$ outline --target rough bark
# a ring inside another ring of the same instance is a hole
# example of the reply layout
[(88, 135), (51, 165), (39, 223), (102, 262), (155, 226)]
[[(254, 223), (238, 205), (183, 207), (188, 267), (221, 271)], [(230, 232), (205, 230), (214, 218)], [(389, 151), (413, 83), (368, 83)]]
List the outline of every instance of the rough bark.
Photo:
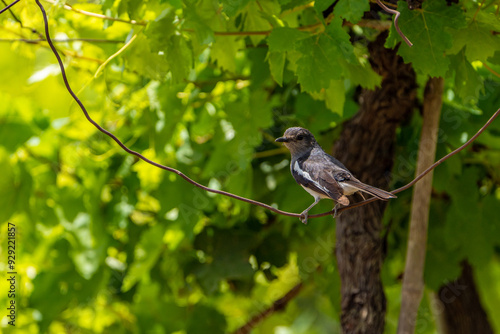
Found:
[[(359, 98), (360, 110), (352, 119), (345, 123), (340, 137), (334, 147), (334, 155), (347, 166), (357, 178), (364, 182), (380, 188), (387, 189), (394, 157), (395, 135), (396, 128), (410, 115), (416, 103), (416, 89), (415, 74), (410, 65), (404, 63), (394, 50), (385, 49), (383, 46), (386, 36), (384, 32), (369, 47), (372, 66), (383, 78), (381, 87), (373, 91), (363, 90)], [(337, 238), (336, 253), (341, 281), (341, 325), (344, 333), (383, 333), (386, 303), (380, 276), (383, 255), (381, 234), (382, 230), (381, 218), (386, 203), (379, 201), (343, 213), (336, 221), (336, 234)]]
[(442, 334), (473, 334), (477, 333), (486, 334), (493, 334), (493, 330), (488, 320), (487, 315), (482, 306), (480, 300), (473, 276), (473, 270), (469, 263), (465, 261), (462, 264), (462, 270), (461, 275), (456, 281), (450, 282), (442, 286), (437, 293), (436, 296), (440, 303), (440, 307), (436, 312), (440, 320)]
[[(432, 184), (433, 171), (431, 171), (414, 186), (411, 216), (404, 275), (403, 279), (401, 308), (398, 325), (398, 334), (414, 334), (417, 313), (422, 296), (424, 285), (423, 278), (426, 250), (428, 221)], [(419, 146), (416, 175), (420, 174), (434, 162), (438, 136), (439, 123), (444, 83), (443, 78), (430, 78), (427, 83), (424, 94), (423, 117), (422, 131)]]

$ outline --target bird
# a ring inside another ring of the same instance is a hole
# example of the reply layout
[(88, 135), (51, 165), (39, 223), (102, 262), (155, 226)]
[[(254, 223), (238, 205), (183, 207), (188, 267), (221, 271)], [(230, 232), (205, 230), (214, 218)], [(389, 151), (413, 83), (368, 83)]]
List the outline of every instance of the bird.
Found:
[(336, 203), (334, 217), (336, 217), (338, 203), (346, 207), (351, 201), (346, 197), (358, 192), (363, 192), (369, 194), (382, 200), (388, 200), (397, 196), (387, 191), (363, 183), (353, 176), (353, 175), (342, 163), (324, 151), (318, 143), (312, 133), (307, 129), (300, 127), (291, 127), (286, 130), (283, 136), (274, 140), (284, 144), (291, 154), (290, 171), (296, 182), (315, 198), (313, 203), (301, 213), (300, 220), (307, 225), (308, 213), (321, 199), (333, 199)]

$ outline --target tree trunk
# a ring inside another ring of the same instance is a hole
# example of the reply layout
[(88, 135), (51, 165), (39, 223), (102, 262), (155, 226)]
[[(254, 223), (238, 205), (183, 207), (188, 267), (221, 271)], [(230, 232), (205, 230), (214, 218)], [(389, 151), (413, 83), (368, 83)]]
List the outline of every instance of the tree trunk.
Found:
[[(413, 334), (415, 330), (416, 318), (424, 287), (423, 274), (425, 260), (429, 211), (432, 188), (433, 171), (431, 171), (415, 185), (412, 202), (411, 216), (404, 275), (402, 287), (401, 308), (398, 325), (398, 334)], [(427, 83), (424, 94), (423, 117), (422, 131), (419, 146), (416, 175), (423, 173), (434, 162), (437, 144), (439, 123), (444, 85), (444, 78), (430, 78)]]
[[(382, 86), (374, 91), (363, 90), (360, 96), (360, 109), (357, 115), (345, 123), (340, 137), (334, 147), (334, 154), (361, 181), (387, 190), (394, 158), (395, 134), (396, 128), (409, 117), (416, 103), (416, 89), (415, 74), (410, 65), (404, 63), (394, 50), (386, 49), (383, 45), (387, 34), (383, 33), (378, 36), (377, 40), (369, 45), (372, 67), (383, 77)], [(344, 212), (336, 221), (337, 237), (336, 253), (341, 281), (341, 325), (344, 333), (382, 333), (384, 328), (386, 304), (380, 274), (383, 256), (381, 232), (382, 228), (381, 218), (386, 203), (380, 201)]]
[(478, 333), (485, 334), (493, 334), (492, 328), (488, 320), (486, 313), (482, 307), (478, 293), (475, 286), (472, 267), (465, 260), (462, 264), (462, 269), (461, 276), (455, 281), (446, 284), (441, 287), (437, 293), (437, 297), (440, 302), (440, 307), (435, 312), (440, 319), (440, 323), (442, 328), (442, 334), (474, 334)]

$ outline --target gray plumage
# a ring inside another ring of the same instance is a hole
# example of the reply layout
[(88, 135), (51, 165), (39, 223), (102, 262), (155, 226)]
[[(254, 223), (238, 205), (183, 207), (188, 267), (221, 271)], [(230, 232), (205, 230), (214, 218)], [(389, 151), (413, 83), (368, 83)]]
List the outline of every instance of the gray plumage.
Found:
[(318, 203), (322, 198), (329, 198), (345, 206), (349, 204), (348, 196), (360, 191), (371, 195), (383, 200), (387, 200), (396, 196), (388, 192), (363, 183), (354, 177), (350, 171), (339, 161), (325, 152), (317, 142), (311, 132), (306, 129), (298, 127), (292, 127), (285, 131), (284, 136), (276, 139), (277, 142), (283, 142), (291, 153), (291, 162), (290, 166), (291, 172), (296, 182), (315, 198), (315, 202), (301, 213), (301, 221), (307, 224), (308, 211)]

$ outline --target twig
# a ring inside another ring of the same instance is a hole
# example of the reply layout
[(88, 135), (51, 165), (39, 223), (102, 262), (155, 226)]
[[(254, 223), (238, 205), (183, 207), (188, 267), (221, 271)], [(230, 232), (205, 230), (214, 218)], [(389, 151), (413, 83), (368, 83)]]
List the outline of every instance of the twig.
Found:
[(109, 57), (106, 61), (101, 64), (97, 70), (94, 76), (94, 78), (97, 78), (100, 73), (109, 62), (116, 57), (126, 50), (133, 42), (137, 37), (140, 32), (140, 31), (137, 33), (124, 45), (115, 53)]
[[(124, 43), (124, 41), (122, 40), (95, 39), (92, 38), (68, 38), (64, 39), (53, 39), (52, 42), (55, 43), (64, 43), (75, 42), (82, 41), (80, 42), (99, 43), (114, 43), (112, 44)], [(0, 42), (24, 42), (30, 44), (37, 44), (41, 42), (45, 42), (47, 40), (44, 38), (36, 39), (32, 39), (20, 38), (14, 39), (0, 38)]]
[(399, 27), (398, 21), (400, 14), (400, 12), (389, 8), (379, 0), (376, 0), (378, 5), (384, 10), (389, 13), (395, 15), (394, 20), (394, 25), (396, 30), (401, 37), (407, 44), (410, 48), (413, 45), (409, 39), (403, 34)]
[(13, 6), (18, 2), (21, 0), (15, 0), (14, 2), (8, 5), (2, 9), (0, 10), (0, 14), (1, 14)]
[[(50, 37), (49, 33), (47, 16), (44, 8), (38, 0), (35, 0), (41, 11), (43, 16), (47, 41), (57, 60), (60, 67), (64, 83), (68, 91), (75, 101), (80, 107), (88, 121), (96, 127), (100, 131), (108, 136), (116, 142), (123, 150), (156, 167), (176, 174), (188, 182), (206, 191), (226, 196), (255, 205), (260, 206), (276, 213), (287, 216), (300, 218), (300, 214), (283, 211), (266, 204), (239, 196), (228, 192), (209, 188), (191, 179), (181, 172), (171, 167), (165, 166), (155, 162), (145, 157), (139, 153), (130, 149), (120, 141), (117, 137), (107, 130), (104, 129), (91, 118), (82, 102), (78, 98), (69, 85), (63, 63)], [(408, 184), (391, 192), (394, 194), (398, 193), (411, 187), (433, 169), (446, 160), (459, 152), (472, 143), (493, 121), (500, 113), (500, 109), (498, 109), (476, 134), (464, 144), (457, 149), (450, 153), (433, 164), (425, 171)], [(348, 206), (338, 209), (337, 213), (367, 204), (376, 200), (376, 198), (371, 198), (364, 201), (352, 204)], [(315, 218), (333, 214), (334, 210), (320, 214), (310, 215), (309, 218)]]
[(490, 72), (494, 75), (498, 77), (500, 77), (500, 74), (495, 71), (484, 62), (482, 62), (482, 65)]
[(232, 333), (234, 334), (245, 334), (250, 333), (253, 328), (259, 323), (274, 312), (284, 309), (290, 300), (292, 300), (300, 291), (303, 285), (302, 281), (296, 285), (290, 290), (281, 298), (277, 300), (269, 307), (263, 311), (258, 314), (254, 316), (243, 326)]
[[(126, 20), (118, 18), (111, 17), (101, 14), (90, 12), (83, 10), (77, 9), (68, 4), (65, 3), (63, 6), (64, 9), (76, 12), (77, 13), (98, 18), (129, 24), (134, 25), (140, 25), (144, 26), (148, 23), (145, 22), (133, 20)], [(43, 0), (57, 6), (58, 4), (56, 1), (50, 0)]]

